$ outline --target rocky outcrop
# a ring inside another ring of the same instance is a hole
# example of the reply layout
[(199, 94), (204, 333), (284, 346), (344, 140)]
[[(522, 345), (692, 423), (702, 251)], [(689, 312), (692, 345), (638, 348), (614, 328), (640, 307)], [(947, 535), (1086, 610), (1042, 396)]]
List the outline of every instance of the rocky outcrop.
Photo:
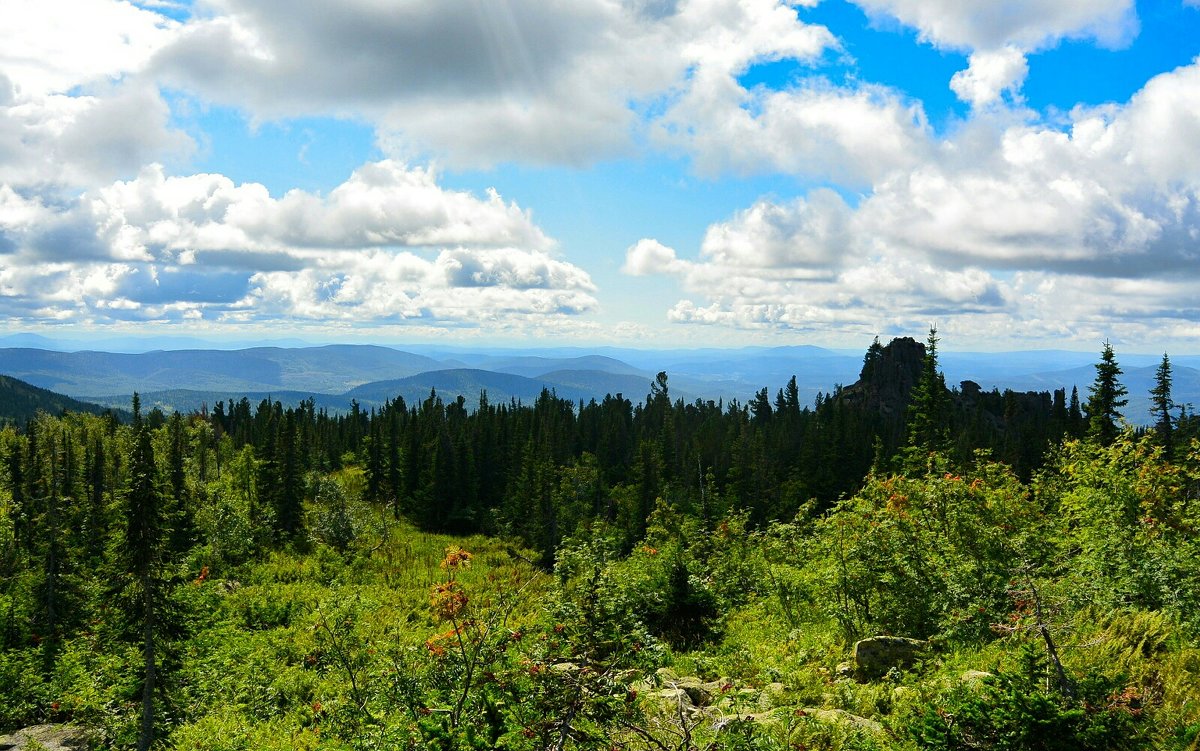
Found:
[(0, 736), (0, 751), (70, 751), (80, 751), (89, 748), (89, 733), (84, 729), (77, 726), (62, 724), (46, 724), (27, 727), (5, 736)]
[(883, 733), (883, 728), (879, 722), (836, 708), (792, 705), (788, 701), (790, 693), (786, 685), (778, 682), (765, 685), (761, 689), (736, 685), (729, 679), (706, 681), (690, 676), (680, 676), (671, 668), (660, 668), (655, 674), (653, 683), (638, 680), (634, 685), (635, 694), (645, 694), (652, 712), (671, 721), (678, 717), (697, 723), (708, 723), (719, 732), (729, 731), (740, 724), (768, 725), (778, 727), (793, 726), (798, 718), (806, 722), (838, 727), (849, 732), (872, 734)]
[(855, 669), (855, 677), (861, 680), (873, 680), (881, 677), (893, 669), (902, 669), (911, 665), (928, 648), (928, 642), (916, 639), (893, 636), (875, 636), (856, 642), (853, 647), (853, 653)]
[(859, 379), (853, 384), (841, 390), (838, 397), (845, 403), (856, 406), (867, 412), (876, 412), (886, 418), (900, 418), (904, 415), (913, 388), (920, 378), (925, 356), (925, 346), (910, 337), (895, 338), (884, 347), (874, 343), (867, 353)]

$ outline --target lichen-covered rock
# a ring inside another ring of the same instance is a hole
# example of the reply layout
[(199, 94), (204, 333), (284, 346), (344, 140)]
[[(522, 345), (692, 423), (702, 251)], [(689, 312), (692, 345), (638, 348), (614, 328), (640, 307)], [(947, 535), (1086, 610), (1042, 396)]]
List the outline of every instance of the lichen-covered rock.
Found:
[(47, 724), (27, 727), (5, 736), (0, 736), (0, 751), (32, 751), (32, 749), (43, 749), (47, 751), (81, 751), (89, 747), (89, 733), (81, 727), (63, 724)]
[(693, 704), (698, 707), (706, 707), (711, 705), (721, 694), (719, 682), (703, 682), (694, 677), (680, 677), (674, 685), (687, 693)]
[(656, 670), (654, 674), (654, 682), (659, 686), (669, 686), (679, 681), (680, 677), (674, 670), (668, 667), (661, 667)]
[(878, 636), (860, 640), (854, 644), (853, 651), (856, 677), (861, 680), (869, 680), (881, 677), (894, 668), (903, 668), (909, 666), (928, 646), (927, 642), (911, 638), (891, 636)]
[(664, 688), (654, 691), (652, 695), (658, 699), (673, 706), (682, 705), (689, 708), (694, 706), (689, 695), (682, 688)]
[(971, 687), (976, 687), (982, 685), (984, 681), (993, 677), (993, 674), (989, 672), (976, 670), (966, 670), (960, 676), (960, 681), (965, 684)]
[(804, 717), (806, 716), (823, 723), (834, 724), (874, 733), (883, 733), (883, 727), (879, 722), (853, 714), (842, 709), (804, 708), (796, 712), (797, 716)]

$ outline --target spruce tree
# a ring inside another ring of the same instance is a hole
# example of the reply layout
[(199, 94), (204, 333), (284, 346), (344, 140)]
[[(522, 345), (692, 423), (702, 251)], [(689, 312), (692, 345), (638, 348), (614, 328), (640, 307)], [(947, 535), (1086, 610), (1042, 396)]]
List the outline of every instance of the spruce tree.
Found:
[(1082, 428), (1084, 424), (1084, 420), (1077, 387), (1073, 385), (1068, 412), (1068, 431), (1072, 436), (1077, 438), (1082, 437)]
[(1173, 419), (1170, 413), (1174, 406), (1171, 393), (1172, 383), (1172, 375), (1171, 366), (1168, 355), (1164, 353), (1161, 363), (1156, 371), (1155, 386), (1150, 391), (1152, 407), (1151, 411), (1157, 418), (1155, 425), (1156, 434), (1168, 457), (1170, 456), (1173, 446)]
[(129, 462), (129, 483), (126, 494), (125, 513), (125, 530), (122, 549), (126, 572), (135, 585), (134, 620), (141, 630), (143, 666), (142, 703), (138, 750), (144, 751), (152, 745), (154, 738), (154, 699), (158, 674), (156, 639), (159, 634), (159, 617), (163, 598), (161, 574), (161, 559), (164, 531), (164, 510), (158, 480), (150, 429), (143, 421), (140, 410), (140, 400), (136, 392), (133, 396), (133, 442)]
[(1123, 417), (1121, 410), (1129, 401), (1125, 398), (1128, 390), (1118, 381), (1122, 371), (1117, 363), (1111, 344), (1105, 340), (1100, 362), (1095, 365), (1097, 373), (1095, 381), (1090, 389), (1087, 406), (1088, 424), (1088, 437), (1104, 446), (1110, 445), (1116, 438), (1118, 431), (1118, 423)]
[(939, 373), (937, 347), (939, 340), (936, 327), (931, 327), (927, 341), (920, 379), (913, 389), (907, 415), (908, 425), (908, 446), (911, 460), (922, 467), (928, 454), (945, 449), (946, 444), (947, 426), (946, 388), (943, 374)]

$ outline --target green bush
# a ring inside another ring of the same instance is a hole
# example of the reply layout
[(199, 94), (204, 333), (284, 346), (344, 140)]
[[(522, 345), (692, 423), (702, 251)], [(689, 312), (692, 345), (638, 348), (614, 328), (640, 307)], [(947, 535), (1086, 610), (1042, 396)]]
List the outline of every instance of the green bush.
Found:
[(920, 748), (941, 751), (972, 749), (987, 749), (991, 751), (1092, 751), (1134, 750), (1150, 747), (1151, 718), (1139, 690), (1121, 685), (1119, 681), (1092, 676), (1076, 683), (1071, 697), (1047, 690), (1046, 669), (1033, 646), (1027, 646), (1022, 650), (1023, 670), (998, 671), (979, 686), (962, 681), (928, 709), (909, 729)]

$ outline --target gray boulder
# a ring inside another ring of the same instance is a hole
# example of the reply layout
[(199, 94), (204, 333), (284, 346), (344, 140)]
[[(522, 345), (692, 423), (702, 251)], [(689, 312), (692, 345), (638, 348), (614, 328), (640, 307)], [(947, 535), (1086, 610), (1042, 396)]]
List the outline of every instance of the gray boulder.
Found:
[(80, 751), (89, 748), (89, 733), (81, 727), (63, 724), (46, 724), (23, 728), (9, 735), (0, 736), (0, 751), (25, 751), (35, 749), (50, 751)]
[(855, 642), (853, 649), (855, 677), (861, 680), (870, 680), (880, 678), (893, 668), (901, 669), (910, 666), (928, 647), (928, 643), (921, 640), (903, 637), (889, 636), (875, 636)]

